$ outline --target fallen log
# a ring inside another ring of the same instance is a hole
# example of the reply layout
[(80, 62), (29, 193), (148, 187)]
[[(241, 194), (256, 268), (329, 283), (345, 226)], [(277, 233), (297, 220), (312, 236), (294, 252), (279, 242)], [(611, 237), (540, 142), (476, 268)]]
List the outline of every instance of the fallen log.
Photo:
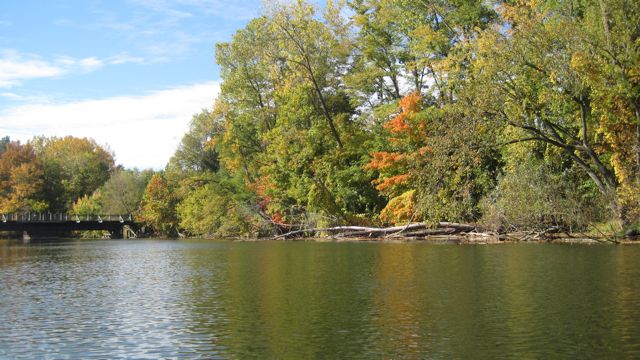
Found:
[(354, 226), (341, 226), (325, 228), (311, 228), (295, 230), (282, 234), (273, 237), (273, 239), (289, 238), (297, 236), (305, 237), (306, 236), (313, 236), (319, 233), (331, 233), (335, 237), (367, 237), (371, 238), (388, 237), (400, 237), (409, 236), (414, 237), (418, 236), (445, 235), (475, 231), (476, 227), (472, 225), (466, 224), (446, 222), (438, 222), (435, 229), (431, 229), (424, 223), (413, 223), (401, 226), (396, 226), (383, 228)]
[(378, 230), (378, 228), (374, 228), (355, 226), (337, 226), (339, 227), (323, 228), (312, 228), (296, 230), (288, 232), (287, 233), (274, 236), (275, 239), (280, 238), (286, 238), (291, 237), (295, 235), (310, 233), (329, 232), (352, 231), (373, 231)]
[(428, 229), (409, 232), (403, 233), (398, 236), (400, 237), (421, 237), (439, 235), (452, 235), (460, 232), (454, 228), (443, 228), (441, 229)]
[(472, 225), (468, 224), (459, 223), (447, 222), (439, 222), (437, 225), (438, 228), (452, 228), (457, 230), (461, 232), (468, 232), (475, 231), (476, 227)]
[(418, 230), (422, 229), (426, 229), (426, 224), (422, 223), (409, 224), (409, 225), (384, 228), (372, 228), (367, 230), (348, 233), (337, 235), (340, 237), (383, 237), (391, 234), (398, 235), (404, 232)]

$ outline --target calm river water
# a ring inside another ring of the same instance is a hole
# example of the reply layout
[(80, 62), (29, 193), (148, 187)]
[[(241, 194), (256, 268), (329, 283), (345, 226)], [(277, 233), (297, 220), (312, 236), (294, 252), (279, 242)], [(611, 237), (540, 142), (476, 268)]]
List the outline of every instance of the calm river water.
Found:
[(273, 242), (247, 243), (196, 241), (104, 240), (22, 244), (0, 242), (0, 358), (89, 358), (378, 359), (567, 359), (640, 358), (640, 246), (513, 245), (491, 246), (469, 246), (416, 244)]

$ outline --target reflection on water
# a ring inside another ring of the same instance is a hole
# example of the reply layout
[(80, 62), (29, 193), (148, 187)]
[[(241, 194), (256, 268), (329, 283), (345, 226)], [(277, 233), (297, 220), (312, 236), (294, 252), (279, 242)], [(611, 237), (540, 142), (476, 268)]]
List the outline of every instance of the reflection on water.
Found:
[(190, 241), (131, 241), (115, 240), (24, 244), (1, 243), (0, 252), (0, 358), (168, 358), (375, 358), (440, 359), (463, 358), (581, 358), (640, 358), (640, 246), (569, 246), (535, 245), (471, 246), (408, 244), (376, 244), (283, 242), (245, 243)]

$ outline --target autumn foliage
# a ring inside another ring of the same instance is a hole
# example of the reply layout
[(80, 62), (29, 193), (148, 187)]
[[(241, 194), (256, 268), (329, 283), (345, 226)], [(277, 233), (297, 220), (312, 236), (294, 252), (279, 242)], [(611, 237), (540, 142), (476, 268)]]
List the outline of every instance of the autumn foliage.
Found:
[(365, 165), (365, 169), (378, 171), (379, 177), (373, 181), (378, 191), (389, 196), (394, 196), (400, 194), (407, 189), (411, 180), (410, 169), (410, 165), (420, 153), (416, 148), (418, 141), (420, 141), (419, 127), (416, 123), (416, 115), (421, 109), (421, 96), (418, 92), (413, 92), (399, 100), (400, 112), (383, 126), (390, 132), (390, 139), (391, 151), (381, 151), (372, 153), (370, 162)]
[(42, 211), (46, 209), (48, 205), (42, 200), (43, 194), (43, 170), (42, 165), (35, 153), (32, 146), (28, 144), (22, 145), (17, 142), (7, 144), (0, 158), (0, 213), (7, 213), (29, 211)]
[[(189, 129), (166, 168), (153, 177), (146, 188), (138, 218), (157, 233), (208, 236), (257, 236), (300, 227), (400, 224), (412, 221), (484, 222), (514, 229), (557, 227), (585, 230), (593, 223), (614, 222), (627, 228), (640, 219), (640, 80), (637, 22), (640, 10), (638, 1), (561, 2), (530, 0), (512, 1), (417, 1), (362, 0), (345, 2), (328, 2), (321, 12), (307, 1), (274, 2), (264, 14), (248, 22), (230, 41), (215, 45), (222, 83), (214, 107), (194, 116)], [(13, 144), (0, 157), (0, 211), (67, 208), (72, 204), (91, 212), (98, 196), (117, 192), (119, 185), (102, 186), (114, 172), (113, 156), (87, 138), (34, 139), (29, 146)]]
[(0, 146), (0, 213), (27, 212), (70, 212), (75, 202), (89, 199), (95, 191), (109, 179), (114, 166), (114, 161), (111, 153), (90, 139), (67, 136), (63, 138), (55, 138), (37, 137), (25, 144), (11, 141), (7, 138)]

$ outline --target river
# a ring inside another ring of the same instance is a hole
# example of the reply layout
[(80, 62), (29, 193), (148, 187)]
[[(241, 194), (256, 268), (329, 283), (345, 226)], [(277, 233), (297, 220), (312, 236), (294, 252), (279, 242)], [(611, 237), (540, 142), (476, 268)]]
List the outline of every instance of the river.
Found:
[(640, 246), (526, 245), (467, 246), (406, 243), (225, 242), (188, 240), (104, 240), (96, 241), (64, 241), (24, 244), (12, 242), (0, 243), (0, 358), (14, 359), (27, 358), (95, 358), (370, 359), (563, 359), (640, 358)]

